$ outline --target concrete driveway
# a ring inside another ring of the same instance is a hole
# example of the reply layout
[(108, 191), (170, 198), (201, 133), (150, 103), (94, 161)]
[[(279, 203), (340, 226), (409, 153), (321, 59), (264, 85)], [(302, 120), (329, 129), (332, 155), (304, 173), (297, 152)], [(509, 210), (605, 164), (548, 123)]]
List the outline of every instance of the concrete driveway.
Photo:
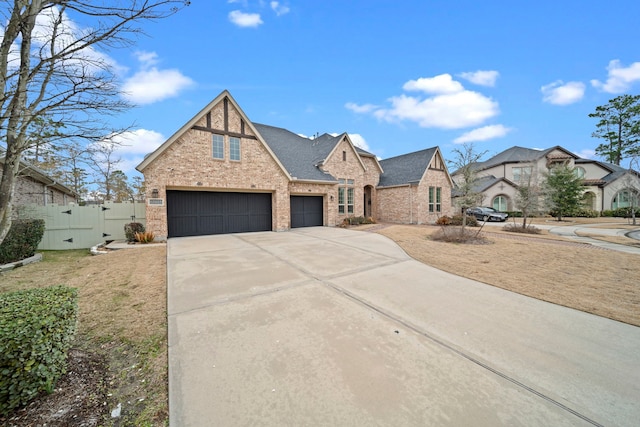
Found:
[(323, 227), (276, 233), (271, 232), (170, 239), (168, 245), (169, 373), (170, 426), (387, 426), (494, 426), (637, 425), (640, 413), (640, 328), (532, 299), (437, 270), (409, 258), (395, 243), (378, 234)]

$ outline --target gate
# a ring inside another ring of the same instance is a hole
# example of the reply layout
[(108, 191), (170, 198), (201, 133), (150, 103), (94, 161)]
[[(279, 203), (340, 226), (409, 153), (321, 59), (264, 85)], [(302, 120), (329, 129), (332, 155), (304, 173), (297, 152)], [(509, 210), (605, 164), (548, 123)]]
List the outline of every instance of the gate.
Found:
[(56, 250), (89, 248), (105, 241), (125, 239), (124, 228), (125, 224), (132, 222), (139, 222), (145, 225), (145, 203), (134, 203), (128, 202), (121, 203), (107, 202), (103, 204), (82, 206), (74, 205), (64, 205), (30, 206), (28, 210), (31, 217), (45, 219), (45, 230), (43, 238), (38, 247), (39, 250)]

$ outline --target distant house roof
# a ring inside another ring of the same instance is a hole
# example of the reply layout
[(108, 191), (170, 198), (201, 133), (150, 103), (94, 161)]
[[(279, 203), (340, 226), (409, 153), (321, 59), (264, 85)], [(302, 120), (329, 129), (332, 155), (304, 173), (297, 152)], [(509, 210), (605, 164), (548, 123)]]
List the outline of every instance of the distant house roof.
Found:
[[(483, 162), (478, 162), (473, 165), (473, 169), (478, 171), (488, 169), (498, 165), (509, 163), (526, 163), (534, 161), (546, 156), (550, 158), (558, 159), (569, 158), (579, 158), (567, 150), (559, 146), (555, 146), (544, 150), (531, 149), (517, 146), (514, 146), (502, 152)], [(555, 150), (559, 150), (565, 153), (561, 154), (548, 155)]]
[(292, 177), (295, 179), (333, 182), (337, 181), (335, 177), (323, 171), (318, 167), (328, 156), (339, 141), (340, 136), (335, 137), (327, 134), (322, 135), (312, 140), (301, 136), (282, 128), (254, 123), (255, 128)]
[[(475, 193), (481, 193), (487, 190), (500, 182), (503, 182), (512, 187), (517, 188), (515, 184), (509, 180), (504, 178), (498, 178), (492, 175), (488, 175), (486, 176), (482, 176), (477, 178), (473, 184), (471, 191)], [(462, 195), (457, 187), (452, 188), (452, 197), (457, 197)]]
[(384, 172), (380, 177), (379, 186), (384, 187), (411, 184), (419, 182), (424, 174), (434, 156), (437, 151), (437, 147), (427, 149), (379, 161)]
[[(26, 161), (22, 160), (20, 163), (20, 169), (19, 176), (27, 176), (40, 183), (50, 188), (55, 189), (74, 198), (78, 196), (78, 194), (70, 188), (54, 179), (44, 171)], [(4, 158), (5, 150), (0, 147), (0, 171), (4, 164)]]
[[(575, 165), (591, 164), (595, 164), (606, 170), (611, 172), (598, 180), (586, 180), (582, 183), (585, 185), (596, 185), (600, 186), (607, 185), (612, 182), (616, 180), (624, 175), (629, 172), (629, 170), (617, 165), (609, 163), (591, 159), (584, 159), (580, 158), (575, 160)], [(640, 175), (637, 171), (633, 171), (634, 174), (640, 176)]]

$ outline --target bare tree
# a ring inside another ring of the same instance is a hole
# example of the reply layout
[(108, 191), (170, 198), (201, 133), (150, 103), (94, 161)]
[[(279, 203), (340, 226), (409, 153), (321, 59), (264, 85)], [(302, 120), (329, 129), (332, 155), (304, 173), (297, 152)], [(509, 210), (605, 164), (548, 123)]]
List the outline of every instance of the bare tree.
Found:
[(456, 182), (456, 186), (454, 190), (456, 203), (461, 209), (462, 217), (462, 226), (461, 233), (464, 234), (466, 225), (466, 210), (471, 207), (478, 205), (482, 201), (483, 194), (476, 189), (477, 177), (476, 163), (486, 154), (486, 150), (480, 153), (476, 152), (473, 144), (464, 144), (462, 149), (454, 149), (455, 159), (450, 162), (456, 170), (455, 175), (461, 176)]
[(525, 179), (520, 181), (516, 190), (516, 195), (515, 200), (517, 209), (521, 210), (523, 218), (522, 228), (527, 229), (527, 222), (531, 215), (539, 211), (543, 190), (540, 184), (539, 179), (535, 170), (532, 170), (532, 172), (524, 176)]
[[(0, 15), (4, 25), (0, 48), (0, 142), (6, 149), (0, 184), (0, 244), (11, 227), (13, 194), (22, 156), (33, 142), (28, 136), (29, 129), (39, 119), (63, 123), (65, 127), (60, 137), (69, 138), (80, 138), (97, 141), (114, 132), (103, 118), (125, 111), (130, 105), (121, 98), (112, 61), (102, 52), (109, 49), (120, 48), (133, 45), (133, 35), (140, 32), (138, 22), (170, 16), (189, 2), (184, 0), (91, 0), (8, 0), (0, 5)], [(80, 29), (70, 20), (75, 17), (90, 22), (90, 26)]]
[(104, 195), (104, 200), (109, 201), (113, 200), (115, 186), (119, 175), (115, 172), (125, 175), (120, 171), (116, 169), (122, 158), (116, 155), (117, 144), (110, 142), (104, 141), (95, 144), (90, 148), (91, 156), (91, 161), (90, 165), (94, 173), (95, 179), (94, 183), (99, 185), (99, 189)]

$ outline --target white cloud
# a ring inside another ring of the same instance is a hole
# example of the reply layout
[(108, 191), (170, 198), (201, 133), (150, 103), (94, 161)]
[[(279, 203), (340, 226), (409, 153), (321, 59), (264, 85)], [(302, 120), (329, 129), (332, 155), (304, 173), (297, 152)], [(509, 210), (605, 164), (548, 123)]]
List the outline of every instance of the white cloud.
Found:
[(134, 54), (143, 67), (147, 67), (155, 65), (159, 62), (157, 52), (137, 51)]
[(164, 136), (158, 132), (152, 130), (142, 129), (138, 129), (133, 131), (128, 131), (115, 136), (110, 140), (118, 144), (116, 151), (120, 154), (125, 155), (143, 155), (143, 156), (152, 152), (160, 146), (165, 140)]
[(32, 34), (33, 52), (41, 58), (48, 58), (52, 55), (49, 46), (55, 33), (53, 48), (55, 54), (62, 54), (62, 59), (58, 64), (79, 69), (83, 72), (99, 73), (105, 69), (110, 68), (115, 71), (123, 71), (124, 67), (119, 66), (116, 61), (105, 53), (96, 50), (91, 44), (76, 52), (69, 53), (69, 51), (86, 44), (86, 41), (78, 42), (85, 37), (90, 41), (94, 38), (93, 34), (100, 31), (87, 27), (83, 28), (70, 19), (67, 13), (56, 6), (47, 8), (37, 15), (36, 22)]
[(490, 125), (475, 129), (465, 133), (453, 141), (456, 144), (462, 144), (467, 142), (482, 141), (503, 137), (513, 130), (503, 125)]
[(594, 150), (590, 149), (584, 149), (582, 150), (573, 154), (575, 154), (582, 158), (589, 159), (593, 159), (595, 156), (596, 158), (596, 153)]
[(432, 94), (447, 94), (460, 92), (464, 90), (462, 84), (452, 79), (451, 74), (444, 74), (433, 77), (425, 78), (420, 78), (416, 80), (410, 80), (403, 85), (403, 89), (407, 91), (420, 91)]
[(358, 134), (354, 134), (348, 133), (349, 137), (354, 145), (364, 150), (369, 151), (370, 149), (365, 139), (362, 135)]
[(246, 28), (251, 27), (257, 27), (263, 23), (260, 14), (254, 13), (245, 13), (238, 10), (235, 10), (230, 12), (228, 16), (230, 21), (234, 24), (240, 27)]
[(154, 52), (147, 52), (142, 51), (134, 53), (141, 64), (141, 69), (132, 76), (125, 80), (122, 90), (125, 98), (136, 104), (141, 105), (149, 104), (176, 96), (182, 90), (194, 84), (193, 80), (186, 76), (176, 69), (167, 69), (161, 70), (154, 66), (158, 61), (158, 55)]
[(277, 16), (280, 16), (286, 14), (290, 11), (290, 8), (284, 5), (282, 5), (277, 1), (270, 1), (270, 6)]
[(109, 140), (117, 144), (114, 151), (115, 157), (122, 160), (116, 165), (116, 169), (121, 170), (130, 177), (136, 172), (134, 168), (144, 160), (144, 156), (152, 152), (156, 149), (165, 141), (165, 137), (156, 131), (144, 129), (138, 129), (133, 131), (128, 131), (113, 137)]
[(568, 105), (580, 101), (584, 96), (585, 88), (585, 84), (581, 82), (569, 82), (565, 83), (559, 80), (541, 87), (541, 91), (543, 95), (543, 101), (549, 103), (556, 105)]
[(367, 104), (359, 105), (355, 103), (349, 102), (345, 104), (345, 108), (346, 108), (356, 113), (369, 113), (377, 109), (379, 107), (378, 106), (371, 104)]
[(480, 125), (490, 118), (499, 114), (499, 106), (497, 102), (481, 93), (465, 89), (462, 84), (452, 79), (451, 75), (443, 74), (437, 76), (408, 81), (403, 85), (403, 89), (409, 91), (421, 91), (427, 93), (427, 97), (413, 96), (403, 94), (389, 98), (391, 108), (381, 108), (371, 104), (356, 104), (352, 102), (346, 103), (345, 107), (357, 113), (371, 114), (380, 120), (391, 122), (412, 121), (425, 128), (455, 129)]
[(459, 76), (475, 84), (483, 86), (494, 87), (497, 79), (499, 76), (499, 72), (491, 70), (479, 70), (474, 72), (464, 72), (459, 74)]
[(640, 81), (640, 62), (635, 62), (626, 68), (622, 66), (619, 60), (616, 59), (609, 62), (607, 69), (608, 71), (608, 79), (603, 83), (598, 80), (591, 80), (592, 86), (602, 91), (615, 94), (624, 92), (630, 89), (633, 84)]
[(497, 115), (499, 111), (497, 102), (476, 92), (465, 90), (457, 93), (441, 95), (425, 99), (401, 95), (390, 99), (392, 105), (392, 109), (379, 109), (374, 112), (375, 117), (390, 122), (406, 120), (417, 122), (420, 127), (431, 128), (455, 129), (479, 125), (488, 119)]

